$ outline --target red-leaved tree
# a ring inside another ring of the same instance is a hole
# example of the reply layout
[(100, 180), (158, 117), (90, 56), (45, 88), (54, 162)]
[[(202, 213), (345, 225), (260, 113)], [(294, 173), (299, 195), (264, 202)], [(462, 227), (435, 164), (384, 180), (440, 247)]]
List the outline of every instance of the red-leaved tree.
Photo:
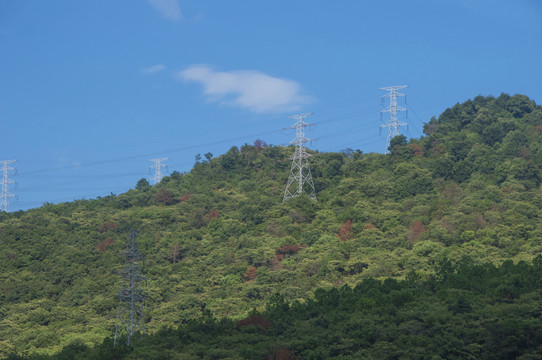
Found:
[(108, 237), (96, 247), (100, 252), (104, 253), (106, 252), (105, 247), (114, 243), (114, 241), (109, 237)]
[(339, 231), (339, 236), (341, 241), (343, 242), (347, 240), (349, 240), (353, 238), (353, 234), (352, 223), (350, 219), (348, 219), (341, 227)]
[(170, 190), (166, 189), (162, 189), (155, 197), (155, 201), (163, 205), (170, 205), (174, 204), (174, 201), (173, 196)]
[(377, 229), (377, 227), (371, 223), (369, 223), (365, 225), (363, 229), (366, 230), (373, 230)]
[(409, 147), (413, 152), (413, 156), (420, 157), (424, 155), (423, 147), (417, 144), (408, 144), (407, 147)]
[(408, 240), (412, 241), (410, 242), (415, 242), (419, 237), (421, 233), (425, 232), (426, 230), (422, 222), (418, 220), (414, 221), (412, 225), (408, 228), (407, 235)]
[(262, 147), (266, 147), (267, 145), (268, 144), (264, 141), (260, 139), (256, 139), (253, 144), (253, 145), (259, 153), (260, 152)]
[(241, 320), (237, 323), (237, 330), (241, 330), (243, 327), (252, 325), (256, 326), (260, 326), (265, 330), (266, 330), (270, 327), (271, 323), (271, 321), (265, 318), (261, 315), (253, 315)]
[(278, 254), (285, 255), (293, 255), (295, 254), (300, 250), (306, 246), (302, 244), (294, 244), (292, 245), (284, 245), (279, 248), (276, 253)]
[(257, 277), (257, 269), (254, 267), (248, 267), (243, 277), (246, 281), (251, 281), (256, 279)]
[(207, 221), (209, 221), (215, 218), (219, 218), (220, 216), (220, 214), (218, 210), (212, 210), (205, 216)]
[(115, 223), (111, 222), (104, 222), (102, 225), (97, 228), (98, 232), (101, 233), (113, 230), (117, 228), (117, 226)]

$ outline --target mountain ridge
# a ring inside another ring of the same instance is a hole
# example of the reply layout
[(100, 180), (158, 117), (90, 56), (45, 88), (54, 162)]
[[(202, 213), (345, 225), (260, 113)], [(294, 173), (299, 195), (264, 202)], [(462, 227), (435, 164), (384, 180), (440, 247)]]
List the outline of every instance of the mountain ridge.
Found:
[(315, 203), (304, 195), (283, 204), (282, 199), (293, 149), (268, 145), (261, 141), (232, 148), (220, 157), (197, 162), (189, 174), (173, 173), (152, 187), (143, 179), (130, 191), (93, 200), (79, 200), (20, 212), (0, 214), (0, 252), (5, 258), (0, 264), (0, 354), (6, 356), (11, 352), (52, 354), (76, 340), (93, 346), (110, 336), (114, 325), (119, 279), (114, 275), (123, 263), (120, 256), (130, 227), (140, 229), (140, 248), (146, 255), (148, 308), (146, 322), (151, 333), (165, 327), (178, 326), (204, 315), (204, 309), (219, 318), (243, 318), (255, 308), (263, 310), (270, 297), (279, 292), (287, 301), (304, 301), (318, 288), (329, 289), (347, 284), (353, 287), (364, 279), (405, 278), (412, 270), (425, 279), (433, 274), (435, 264), (446, 259), (455, 262), (468, 255), (475, 263), (531, 260), (542, 251), (542, 228), (539, 223), (542, 200), (540, 165), (542, 161), (542, 108), (524, 95), (501, 95), (497, 98), (480, 96), (449, 108), (424, 126), (424, 137), (408, 140), (403, 136), (392, 138), (389, 154), (367, 154), (349, 149), (339, 153), (312, 153), (311, 166), (318, 199)]

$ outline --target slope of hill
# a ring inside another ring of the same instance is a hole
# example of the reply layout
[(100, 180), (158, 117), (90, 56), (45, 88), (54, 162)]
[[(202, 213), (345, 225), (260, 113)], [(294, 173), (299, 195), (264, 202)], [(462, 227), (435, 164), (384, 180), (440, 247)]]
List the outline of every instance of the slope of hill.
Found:
[(280, 360), (307, 359), (435, 359), (475, 359), (479, 360), (542, 359), (542, 297), (542, 256), (538, 255), (531, 265), (521, 262), (506, 261), (499, 267), (489, 264), (475, 265), (468, 259), (461, 260), (457, 265), (443, 260), (435, 269), (435, 274), (424, 281), (413, 271), (402, 282), (389, 278), (381, 282), (371, 278), (365, 279), (354, 288), (347, 286), (327, 290), (318, 289), (308, 301), (288, 303), (280, 296), (272, 296), (263, 313), (253, 312), (246, 318), (236, 322), (229, 318), (216, 319), (209, 312), (175, 329), (166, 329), (145, 337), (133, 336), (131, 346), (114, 345), (110, 338), (92, 349), (80, 342), (73, 343), (54, 355), (12, 356), (9, 360), (163, 360), (186, 359), (257, 359)]
[(542, 201), (540, 166), (542, 158), (542, 108), (523, 95), (502, 95), (497, 98), (480, 96), (448, 109), (424, 126), (424, 137), (407, 141), (402, 135), (393, 139), (390, 154), (367, 154), (349, 150), (339, 153), (314, 153), (310, 161), (319, 202), (303, 196), (283, 204), (282, 200), (292, 149), (264, 145), (260, 142), (232, 148), (223, 156), (196, 164), (189, 174), (173, 173), (155, 187), (140, 179), (134, 190), (115, 196), (44, 206), (38, 209), (0, 215), (0, 346), (0, 352), (53, 353), (76, 340), (94, 346), (113, 333), (119, 279), (115, 274), (123, 263), (120, 255), (131, 227), (139, 230), (140, 249), (146, 254), (147, 328), (151, 333), (165, 327), (180, 325), (209, 312), (218, 318), (241, 319), (254, 308), (261, 310), (273, 294), (281, 294), (287, 301), (307, 299), (315, 289), (355, 285), (368, 278), (403, 278), (412, 271), (426, 279), (443, 258), (455, 262), (468, 255), (474, 263), (530, 260), (542, 251), (540, 213)]

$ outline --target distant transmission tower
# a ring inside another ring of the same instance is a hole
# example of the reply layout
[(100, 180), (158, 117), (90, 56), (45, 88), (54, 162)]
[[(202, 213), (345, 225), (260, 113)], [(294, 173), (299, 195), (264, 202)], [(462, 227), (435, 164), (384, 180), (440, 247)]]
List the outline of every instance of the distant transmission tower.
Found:
[(304, 121), (304, 119), (313, 113), (306, 113), (289, 117), (296, 120), (296, 122), (291, 128), (296, 129), (296, 138), (289, 143), (295, 145), (295, 152), (292, 158), (292, 163), (288, 182), (284, 193), (283, 202), (289, 199), (299, 196), (303, 191), (303, 186), (306, 184), (308, 188), (309, 197), (316, 201), (316, 195), (313, 181), (310, 170), (308, 159), (311, 155), (306, 152), (305, 143), (306, 143), (312, 140), (306, 137), (305, 136), (305, 127), (312, 125)]
[(131, 338), (138, 330), (142, 337), (145, 333), (144, 318), (144, 303), (145, 297), (142, 288), (142, 281), (144, 278), (138, 262), (144, 258), (138, 250), (136, 238), (137, 238), (137, 232), (133, 230), (128, 238), (126, 250), (124, 253), (125, 259), (125, 264), (120, 274), (122, 277), (122, 283), (119, 295), (119, 300), (118, 313), (115, 331), (114, 345), (116, 346), (125, 337), (127, 346), (131, 345)]
[(390, 142), (392, 138), (400, 134), (399, 129), (400, 126), (406, 126), (409, 124), (398, 121), (398, 111), (406, 111), (406, 109), (397, 105), (397, 97), (406, 95), (398, 92), (398, 90), (402, 89), (407, 87), (407, 85), (403, 85), (399, 86), (392, 86), (380, 88), (382, 90), (388, 91), (389, 93), (381, 97), (384, 98), (389, 98), (389, 107), (381, 111), (381, 113), (389, 112), (389, 118), (387, 123), (379, 126), (382, 128), (388, 128), (387, 136), (386, 149), (386, 153), (390, 145)]
[(9, 164), (13, 163), (17, 160), (4, 160), (0, 162), (2, 165), (3, 171), (2, 190), (0, 202), (0, 210), (7, 212), (9, 209), (9, 198), (14, 197), (14, 194), (10, 194), (9, 189), (10, 184), (14, 183), (14, 181), (9, 179), (9, 171), (14, 170), (14, 168), (10, 167)]
[(154, 159), (152, 159), (148, 160), (154, 162), (154, 164), (149, 168), (154, 169), (154, 174), (151, 180), (153, 184), (157, 184), (161, 181), (163, 177), (161, 168), (162, 169), (163, 167), (167, 167), (167, 165), (162, 163), (163, 162), (169, 159), (167, 158), (158, 158)]

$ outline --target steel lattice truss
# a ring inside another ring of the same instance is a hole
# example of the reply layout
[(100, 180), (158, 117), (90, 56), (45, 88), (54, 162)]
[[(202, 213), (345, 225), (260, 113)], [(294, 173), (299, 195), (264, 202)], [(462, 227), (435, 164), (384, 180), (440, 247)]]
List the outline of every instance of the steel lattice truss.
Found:
[(299, 196), (303, 191), (303, 186), (311, 199), (316, 200), (316, 194), (314, 185), (310, 170), (308, 159), (311, 155), (306, 152), (305, 145), (304, 144), (312, 140), (305, 136), (305, 127), (312, 125), (303, 120), (313, 113), (306, 113), (297, 115), (290, 117), (296, 120), (296, 122), (291, 128), (296, 129), (296, 138), (290, 143), (295, 145), (295, 152), (292, 158), (292, 163), (288, 182), (284, 193), (283, 202), (291, 198)]
[(151, 179), (152, 184), (154, 185), (159, 184), (163, 177), (162, 172), (162, 168), (167, 168), (167, 165), (162, 163), (167, 160), (169, 159), (167, 158), (157, 158), (153, 159), (148, 160), (152, 162), (155, 163), (149, 167), (154, 170), (154, 174)]
[(121, 289), (119, 293), (119, 302), (117, 320), (115, 330), (114, 346), (119, 344), (124, 338), (127, 346), (130, 346), (132, 336), (139, 332), (143, 336), (145, 332), (144, 317), (144, 303), (145, 297), (142, 287), (142, 282), (145, 278), (139, 265), (144, 256), (138, 251), (137, 244), (137, 231), (132, 231), (128, 239), (126, 249), (124, 253), (125, 259), (125, 264), (120, 274), (122, 278), (122, 282)]
[(9, 189), (10, 184), (12, 184), (15, 182), (9, 178), (9, 171), (16, 170), (8, 165), (16, 161), (17, 160), (4, 160), (0, 162), (2, 165), (3, 174), (2, 183), (2, 191), (0, 197), (0, 210), (9, 211), (9, 199), (15, 196), (14, 194), (10, 194)]
[(387, 135), (386, 149), (389, 149), (391, 139), (396, 136), (400, 134), (399, 129), (400, 126), (406, 126), (409, 124), (398, 121), (398, 111), (406, 111), (406, 109), (397, 105), (397, 97), (406, 95), (398, 92), (398, 90), (402, 89), (407, 87), (407, 85), (402, 85), (400, 86), (392, 86), (380, 88), (382, 90), (388, 91), (389, 93), (381, 97), (384, 98), (389, 98), (390, 106), (380, 112), (382, 113), (389, 112), (389, 118), (387, 123), (379, 126), (382, 128), (388, 128)]

